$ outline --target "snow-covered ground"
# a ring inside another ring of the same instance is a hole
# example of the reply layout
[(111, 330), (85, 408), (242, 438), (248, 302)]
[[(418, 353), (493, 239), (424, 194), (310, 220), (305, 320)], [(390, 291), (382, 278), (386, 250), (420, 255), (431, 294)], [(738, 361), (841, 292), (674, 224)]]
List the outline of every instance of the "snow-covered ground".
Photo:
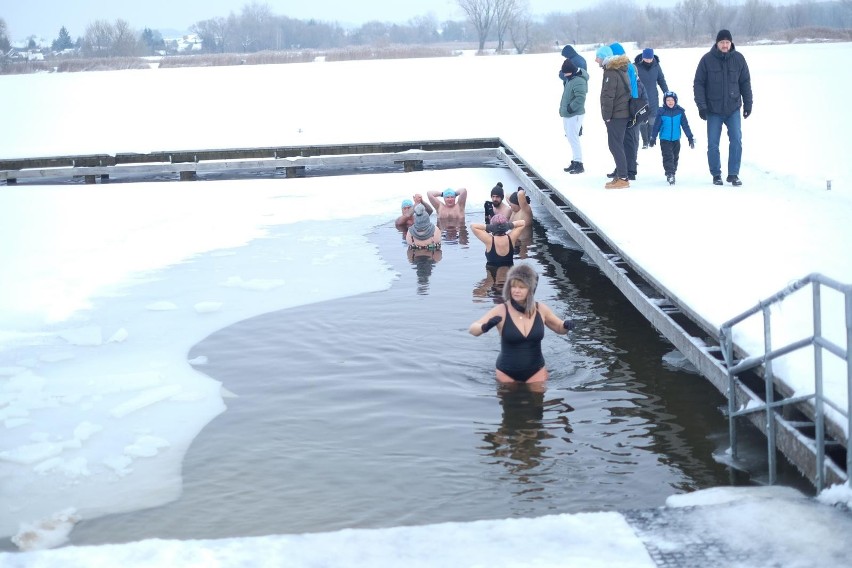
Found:
[[(603, 185), (612, 166), (596, 101), (601, 74), (586, 51), (592, 75), (583, 138), (586, 174), (571, 176), (562, 171), (571, 158), (557, 111), (561, 91), (559, 54), (14, 76), (0, 76), (0, 102), (6, 110), (0, 156), (7, 157), (499, 136), (663, 284), (709, 321), (718, 325), (808, 273), (821, 272), (844, 283), (852, 283), (850, 162), (844, 156), (843, 134), (852, 130), (852, 113), (842, 112), (852, 79), (836, 72), (834, 62), (852, 54), (852, 43), (741, 47), (752, 69), (755, 113), (744, 123), (743, 187), (712, 187), (705, 158), (706, 135), (691, 100), (692, 74), (704, 49), (657, 50), (671, 90), (678, 92), (697, 139), (697, 149), (682, 151), (677, 187), (666, 185), (658, 149), (640, 150), (639, 179), (626, 191), (604, 191)], [(415, 191), (467, 186), (472, 204), (487, 198), (492, 180), (485, 174), (445, 171), (406, 173), (405, 192), (394, 175), (368, 175), (334, 179), (260, 180), (189, 183), (1, 187), (0, 196), (0, 415), (4, 428), (0, 443), (0, 534), (32, 536), (35, 547), (59, 540), (75, 520), (162, 503), (179, 496), (181, 456), (196, 435), (224, 406), (220, 385), (194, 370), (203, 360), (186, 362), (187, 349), (211, 332), (258, 313), (389, 287), (394, 276), (365, 235), (398, 214), (399, 200)], [(305, 566), (332, 559), (337, 546), (349, 565), (418, 565), (530, 564), (528, 555), (582, 555), (622, 555), (606, 565), (648, 565), (618, 514), (590, 515), (301, 536), (286, 536), (212, 543), (156, 543), (48, 552), (41, 556), (0, 556), (0, 562), (66, 564), (106, 557), (131, 559), (135, 553), (187, 558), (280, 546)], [(807, 333), (810, 301), (794, 298), (777, 309), (776, 339)], [(842, 302), (825, 292), (824, 332), (845, 347)], [(845, 368), (829, 358), (827, 394), (846, 407)], [(274, 236), (292, 244), (279, 257), (256, 259), (254, 242)], [(803, 393), (813, 389), (800, 373), (804, 361), (793, 359), (775, 365)], [(739, 331), (736, 340), (750, 351), (762, 349), (763, 331), (758, 320)], [(465, 540), (482, 549), (503, 532), (522, 537), (488, 554), (465, 553)], [(564, 538), (551, 549), (530, 533), (551, 530), (576, 537), (585, 547)], [(784, 500), (760, 499), (760, 508), (786, 520)], [(53, 520), (59, 531), (21, 531), (21, 524)], [(329, 276), (345, 269), (350, 276), (344, 286)], [(379, 542), (373, 558), (358, 543)], [(416, 554), (430, 543), (440, 557)], [(801, 525), (791, 518), (785, 528), (801, 532)], [(591, 526), (603, 541), (585, 538)]]

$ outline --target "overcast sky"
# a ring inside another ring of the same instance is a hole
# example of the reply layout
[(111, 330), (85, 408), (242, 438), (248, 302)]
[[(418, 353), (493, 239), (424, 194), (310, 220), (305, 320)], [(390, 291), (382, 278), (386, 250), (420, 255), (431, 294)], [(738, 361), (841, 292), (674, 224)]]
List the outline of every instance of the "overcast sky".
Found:
[[(227, 17), (231, 12), (238, 13), (253, 2), (246, 0), (115, 0), (106, 3), (101, 0), (35, 0), (19, 1), (9, 0), (0, 10), (0, 15), (6, 22), (9, 36), (14, 43), (33, 35), (50, 40), (56, 38), (61, 27), (65, 26), (73, 38), (84, 35), (86, 26), (94, 20), (103, 19), (111, 22), (118, 18), (128, 21), (132, 27), (140, 30), (146, 27), (157, 30), (185, 30), (198, 21), (216, 17)], [(440, 20), (460, 19), (462, 15), (455, 0), (362, 0), (355, 2), (348, 0), (313, 0), (309, 2), (299, 2), (291, 0), (269, 0), (256, 3), (269, 5), (273, 13), (300, 19), (315, 18), (325, 21), (336, 21), (342, 24), (360, 24), (373, 20), (396, 22), (405, 22), (416, 16), (432, 13)], [(542, 15), (556, 11), (568, 12), (599, 4), (605, 0), (529, 0), (533, 14)], [(654, 0), (655, 5), (673, 5), (677, 0)], [(637, 0), (638, 5), (645, 4)]]

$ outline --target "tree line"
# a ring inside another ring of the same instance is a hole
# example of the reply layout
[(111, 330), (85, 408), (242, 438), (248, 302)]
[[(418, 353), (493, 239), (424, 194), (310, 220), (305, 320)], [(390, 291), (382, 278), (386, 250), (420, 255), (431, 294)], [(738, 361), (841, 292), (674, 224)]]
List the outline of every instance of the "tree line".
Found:
[[(491, 41), (498, 52), (510, 46), (518, 53), (559, 43), (586, 44), (614, 40), (659, 45), (685, 45), (707, 43), (722, 28), (730, 29), (738, 41), (809, 27), (847, 29), (852, 21), (852, 0), (835, 0), (824, 2), (801, 0), (793, 5), (777, 6), (768, 0), (745, 0), (741, 5), (732, 5), (716, 0), (682, 0), (671, 8), (640, 7), (632, 0), (612, 0), (584, 10), (551, 13), (537, 20), (532, 17), (527, 0), (455, 0), (465, 19), (439, 21), (430, 14), (415, 17), (404, 24), (371, 21), (353, 29), (346, 29), (335, 23), (313, 19), (301, 20), (273, 13), (268, 4), (245, 4), (239, 13), (197, 21), (190, 30), (200, 41), (198, 51), (204, 53), (251, 53), (300, 49), (324, 50), (354, 46), (424, 45), (442, 43), (474, 43), (481, 51)], [(88, 24), (82, 36), (74, 39), (63, 25), (50, 46), (54, 53), (70, 50), (85, 57), (132, 57), (177, 51), (177, 43), (164, 40), (159, 31), (145, 28), (140, 32), (123, 19), (112, 21), (96, 20)], [(0, 52), (5, 53), (11, 48), (5, 20), (0, 16)], [(33, 49), (46, 47), (35, 45), (35, 37), (30, 37), (28, 48)]]

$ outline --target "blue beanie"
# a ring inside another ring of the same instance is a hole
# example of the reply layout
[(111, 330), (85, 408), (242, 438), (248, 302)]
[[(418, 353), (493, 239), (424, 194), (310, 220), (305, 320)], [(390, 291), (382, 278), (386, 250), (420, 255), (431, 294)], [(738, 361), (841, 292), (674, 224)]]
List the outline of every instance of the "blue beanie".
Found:
[(598, 48), (596, 52), (596, 58), (600, 58), (602, 60), (613, 56), (613, 50), (608, 46), (603, 46)]
[(625, 55), (626, 53), (624, 49), (621, 45), (620, 43), (612, 43), (609, 47), (611, 48), (613, 55)]
[(654, 55), (654, 52), (652, 48), (645, 48), (642, 53), (642, 58), (645, 59), (653, 59)]

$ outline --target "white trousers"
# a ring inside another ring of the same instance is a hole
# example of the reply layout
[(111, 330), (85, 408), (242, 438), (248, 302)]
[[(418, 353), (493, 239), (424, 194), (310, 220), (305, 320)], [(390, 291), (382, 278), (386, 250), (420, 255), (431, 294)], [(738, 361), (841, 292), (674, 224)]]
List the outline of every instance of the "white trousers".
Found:
[(585, 114), (581, 114), (575, 116), (562, 118), (566, 138), (567, 138), (571, 148), (573, 156), (572, 160), (578, 162), (583, 162), (582, 150), (579, 133), (582, 127), (583, 121)]

